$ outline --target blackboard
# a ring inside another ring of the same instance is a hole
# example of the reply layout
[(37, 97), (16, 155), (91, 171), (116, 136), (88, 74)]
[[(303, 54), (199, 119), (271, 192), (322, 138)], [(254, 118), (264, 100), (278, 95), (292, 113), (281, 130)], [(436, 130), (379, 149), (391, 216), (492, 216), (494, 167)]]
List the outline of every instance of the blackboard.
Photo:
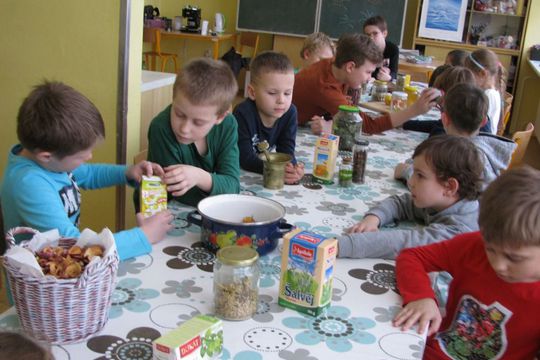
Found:
[(238, 30), (251, 30), (255, 31), (296, 35), (308, 35), (316, 31), (316, 13), (318, 4), (318, 0), (238, 0), (237, 27)]
[(373, 16), (380, 15), (384, 17), (388, 26), (388, 35), (387, 39), (399, 46), (401, 43), (407, 0), (322, 0), (319, 31), (323, 32), (333, 38), (338, 38), (342, 33), (359, 32), (363, 32), (363, 24), (365, 20)]
[(344, 33), (363, 31), (362, 25), (367, 18), (377, 15), (383, 16), (388, 24), (388, 39), (397, 45), (401, 44), (407, 0), (238, 0), (237, 29), (280, 34), (305, 36), (317, 31), (321, 31), (333, 38), (337, 38)]

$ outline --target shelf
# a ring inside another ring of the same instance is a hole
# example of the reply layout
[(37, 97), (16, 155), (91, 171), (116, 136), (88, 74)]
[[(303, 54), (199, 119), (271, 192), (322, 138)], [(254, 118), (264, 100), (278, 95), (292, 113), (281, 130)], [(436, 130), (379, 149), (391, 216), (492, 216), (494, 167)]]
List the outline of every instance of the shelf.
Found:
[[(440, 47), (451, 49), (462, 49), (470, 51), (476, 50), (483, 47), (477, 45), (446, 41), (440, 40), (436, 40), (416, 37), (415, 40), (415, 45), (435, 46)], [(520, 49), (507, 49), (492, 47), (484, 47), (489, 49), (498, 54), (514, 56), (520, 56)]]
[(476, 14), (483, 14), (490, 15), (503, 16), (510, 17), (521, 18), (525, 17), (524, 15), (508, 14), (505, 13), (491, 12), (484, 11), (472, 10), (469, 9), (468, 12)]

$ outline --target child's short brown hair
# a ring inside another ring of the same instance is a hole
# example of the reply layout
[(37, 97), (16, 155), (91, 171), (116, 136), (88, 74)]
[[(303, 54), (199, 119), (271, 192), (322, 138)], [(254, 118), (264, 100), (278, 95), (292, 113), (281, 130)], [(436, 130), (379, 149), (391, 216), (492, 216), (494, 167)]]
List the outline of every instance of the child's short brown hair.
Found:
[(527, 166), (522, 166), (503, 173), (487, 187), (483, 194), (480, 202), (479, 219), (480, 230), (486, 242), (503, 246), (515, 247), (524, 246), (540, 246), (540, 171)]
[(475, 84), (476, 80), (472, 71), (464, 67), (460, 66), (448, 66), (438, 75), (434, 81), (433, 86), (443, 91), (443, 92), (447, 92), (451, 87), (458, 83), (464, 83)]
[(96, 141), (105, 137), (105, 126), (100, 112), (90, 100), (73, 88), (60, 82), (50, 82), (46, 81), (42, 84), (37, 85), (25, 99), (19, 109), (17, 120), (17, 134), (20, 142), (24, 148), (30, 151), (48, 151), (60, 158), (88, 149), (96, 143)]
[(438, 180), (442, 182), (452, 178), (456, 179), (459, 183), (458, 194), (460, 199), (474, 200), (478, 198), (482, 188), (482, 175), (484, 167), (478, 151), (476, 147), (468, 138), (450, 135), (437, 135), (429, 138), (417, 146), (413, 154), (413, 159), (418, 156), (423, 155), (427, 163), (430, 164)]
[(367, 60), (375, 64), (381, 63), (383, 59), (383, 55), (382, 52), (372, 40), (369, 36), (362, 34), (355, 33), (355, 34), (343, 34), (338, 41), (334, 65), (339, 68), (346, 63), (350, 61), (354, 62), (357, 68), (363, 65), (366, 59)]
[(364, 29), (368, 26), (377, 26), (381, 32), (387, 31), (387, 24), (385, 20), (382, 16), (379, 15), (368, 18), (363, 25), (363, 29)]
[(335, 52), (334, 45), (331, 39), (325, 34), (321, 32), (317, 32), (309, 35), (305, 39), (303, 43), (302, 49), (300, 51), (300, 56), (303, 60), (306, 52), (313, 53), (325, 47), (329, 47), (332, 51), (333, 55)]
[(214, 105), (218, 107), (218, 115), (222, 115), (228, 111), (237, 93), (238, 89), (237, 82), (229, 66), (224, 61), (207, 58), (198, 58), (190, 61), (183, 67), (177, 76), (173, 89), (173, 98), (179, 91), (194, 105)]
[(31, 338), (23, 334), (14, 332), (0, 332), (0, 358), (3, 359), (32, 360), (53, 360), (54, 358), (50, 350), (40, 344)]
[(471, 83), (456, 83), (444, 96), (444, 111), (450, 119), (454, 127), (460, 132), (464, 132), (468, 134), (474, 134), (479, 130), (487, 116), (489, 101), (483, 90), (477, 86)]
[(465, 59), (469, 56), (469, 52), (459, 49), (455, 49), (447, 53), (447, 58), (451, 66), (464, 66), (465, 62)]
[(294, 69), (292, 64), (289, 59), (285, 54), (272, 51), (264, 51), (259, 54), (252, 60), (250, 64), (251, 78), (251, 82), (256, 82), (260, 77), (264, 73), (269, 72), (280, 73), (284, 74), (289, 73), (294, 74)]

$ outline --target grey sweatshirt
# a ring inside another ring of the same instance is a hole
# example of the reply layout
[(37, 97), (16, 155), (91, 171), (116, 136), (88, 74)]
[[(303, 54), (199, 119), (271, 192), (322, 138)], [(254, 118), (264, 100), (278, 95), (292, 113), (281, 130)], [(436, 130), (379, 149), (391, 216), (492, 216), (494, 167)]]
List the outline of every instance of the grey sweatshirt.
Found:
[[(476, 136), (470, 137), (471, 141), (475, 144), (479, 152), (484, 165), (483, 176), (483, 185), (482, 190), (484, 190), (501, 172), (507, 168), (517, 144), (512, 140), (492, 134), (481, 132)], [(412, 176), (413, 170), (412, 164), (409, 161), (409, 166), (403, 170), (398, 179), (406, 181)]]
[(369, 210), (365, 215), (376, 215), (380, 220), (380, 227), (398, 220), (411, 220), (424, 226), (416, 229), (400, 229), (384, 231), (358, 233), (350, 234), (338, 237), (338, 257), (363, 258), (376, 258), (395, 259), (402, 249), (425, 245), (451, 238), (459, 234), (478, 230), (478, 201), (461, 200), (443, 211), (436, 212), (432, 209), (422, 209), (415, 207), (410, 192), (399, 196), (395, 195), (384, 200), (375, 207)]

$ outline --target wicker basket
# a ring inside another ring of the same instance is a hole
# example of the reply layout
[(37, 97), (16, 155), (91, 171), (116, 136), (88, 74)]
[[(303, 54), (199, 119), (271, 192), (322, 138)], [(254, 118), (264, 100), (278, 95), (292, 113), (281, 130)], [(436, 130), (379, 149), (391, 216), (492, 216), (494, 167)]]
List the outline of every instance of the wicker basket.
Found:
[[(10, 263), (9, 258), (3, 258), (16, 309), (23, 330), (37, 339), (46, 341), (52, 344), (64, 344), (82, 341), (101, 330), (106, 324), (111, 303), (119, 260), (115, 251), (114, 255), (88, 265), (79, 278), (71, 279), (56, 279), (48, 276), (43, 278), (36, 278), (21, 274), (17, 267)], [(38, 234), (36, 230), (21, 227), (10, 230), (5, 236), (9, 247), (15, 246), (15, 235), (26, 233)], [(58, 245), (67, 248), (75, 243), (75, 239), (61, 239)], [(22, 242), (21, 246), (25, 247), (27, 242)]]

